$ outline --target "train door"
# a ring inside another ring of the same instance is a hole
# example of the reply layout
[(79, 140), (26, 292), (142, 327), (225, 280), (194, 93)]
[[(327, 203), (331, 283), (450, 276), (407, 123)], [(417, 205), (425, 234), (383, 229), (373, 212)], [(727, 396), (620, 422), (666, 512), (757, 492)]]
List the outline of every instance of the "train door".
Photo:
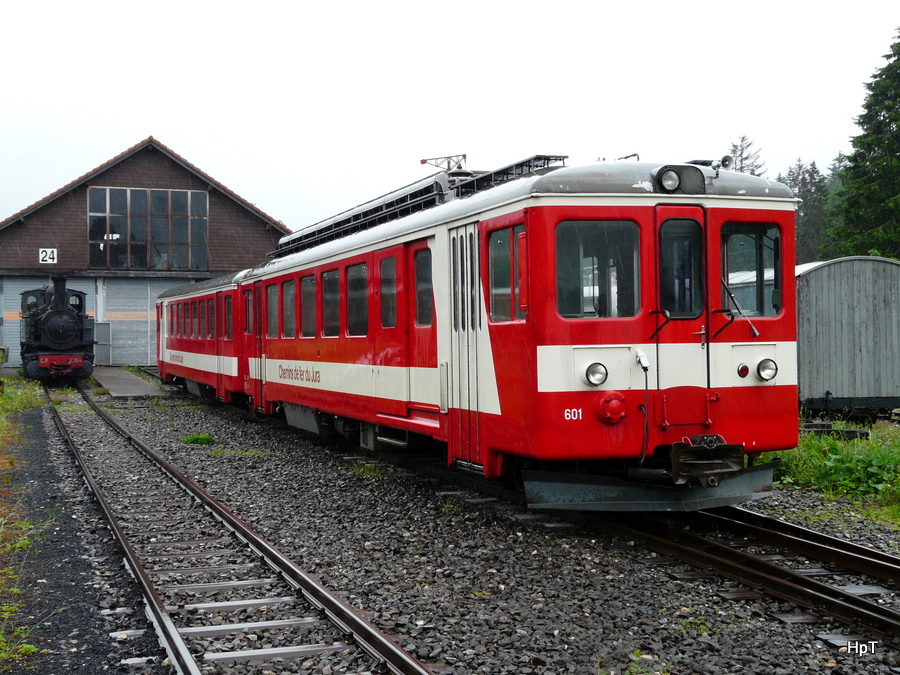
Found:
[(216, 358), (216, 395), (225, 399), (226, 383), (225, 379), (226, 371), (230, 366), (230, 360), (224, 350), (225, 346), (225, 303), (226, 293), (216, 292), (210, 304), (210, 332), (214, 342)]
[(161, 363), (163, 354), (165, 337), (167, 333), (165, 326), (165, 315), (162, 303), (157, 303), (156, 308), (156, 357), (157, 363)]
[(451, 455), (461, 461), (480, 464), (479, 392), (478, 379), (480, 334), (484, 329), (482, 322), (477, 223), (450, 231), (451, 317), (451, 363), (450, 388), (451, 428), (450, 433)]
[(254, 407), (260, 406), (262, 401), (261, 337), (261, 312), (257, 310), (257, 299), (262, 291), (261, 282), (257, 282), (252, 286), (241, 287), (241, 303), (242, 315), (240, 339), (242, 343), (242, 362), (241, 375), (244, 394), (252, 398)]
[(660, 206), (656, 209), (658, 304), (657, 329), (654, 334), (657, 354), (656, 362), (658, 387), (662, 390), (678, 387), (698, 387), (706, 389), (710, 386), (709, 365), (709, 338), (710, 316), (707, 298), (711, 290), (706, 288), (708, 264), (705, 231), (705, 212), (698, 206)]
[(377, 411), (386, 414), (405, 417), (410, 396), (409, 367), (409, 347), (410, 337), (408, 328), (410, 319), (405, 301), (407, 297), (405, 251), (404, 246), (398, 246), (379, 253), (375, 261), (374, 295), (377, 299), (374, 326), (375, 391)]
[(254, 350), (255, 378), (253, 382), (254, 391), (253, 396), (254, 406), (259, 412), (264, 412), (264, 393), (266, 378), (266, 357), (265, 342), (267, 315), (267, 298), (262, 281), (256, 281), (253, 286), (255, 303), (253, 320), (255, 343)]

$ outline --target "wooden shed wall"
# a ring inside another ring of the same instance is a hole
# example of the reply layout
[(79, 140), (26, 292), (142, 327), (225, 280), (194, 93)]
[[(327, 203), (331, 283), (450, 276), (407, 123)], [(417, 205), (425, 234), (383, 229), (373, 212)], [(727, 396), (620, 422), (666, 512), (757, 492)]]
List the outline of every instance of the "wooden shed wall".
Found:
[(873, 257), (853, 257), (830, 261), (797, 276), (799, 390), (801, 401), (812, 398), (824, 398), (829, 390), (834, 398), (897, 397), (900, 393), (900, 266), (898, 261)]

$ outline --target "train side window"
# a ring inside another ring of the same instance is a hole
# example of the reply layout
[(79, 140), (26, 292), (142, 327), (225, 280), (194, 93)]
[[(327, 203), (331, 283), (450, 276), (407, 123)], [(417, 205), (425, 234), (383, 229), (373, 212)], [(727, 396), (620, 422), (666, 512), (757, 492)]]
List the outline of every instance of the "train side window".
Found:
[(183, 303), (178, 303), (177, 308), (177, 314), (176, 333), (180, 338), (183, 334)]
[(722, 229), (722, 265), (725, 275), (722, 291), (723, 306), (736, 314), (764, 317), (777, 315), (781, 310), (781, 292), (782, 284), (780, 231), (776, 226), (767, 224), (727, 223)]
[(431, 326), (433, 322), (433, 293), (432, 270), (432, 257), (430, 249), (426, 248), (416, 251), (414, 259), (415, 265), (415, 284), (416, 292), (415, 299), (416, 305), (415, 310), (416, 322), (417, 326)]
[(232, 328), (233, 310), (232, 305), (233, 301), (231, 296), (226, 296), (224, 304), (225, 306), (225, 315), (224, 319), (225, 323), (225, 338), (230, 341), (233, 337), (233, 326)]
[(295, 308), (296, 304), (295, 291), (295, 282), (292, 280), (282, 282), (282, 328), (284, 337), (292, 338), (296, 336), (296, 313)]
[(253, 293), (251, 288), (244, 291), (244, 303), (245, 319), (244, 332), (248, 334), (253, 334)]
[(513, 273), (511, 261), (511, 232), (510, 227), (490, 233), (488, 243), (490, 290), (490, 309), (491, 321), (500, 322), (512, 320), (513, 289), (512, 278)]
[(385, 328), (394, 328), (397, 324), (397, 293), (396, 260), (394, 256), (381, 259), (380, 268), (381, 325)]
[(368, 328), (368, 288), (367, 265), (363, 263), (347, 267), (347, 332), (349, 336), (366, 336)]
[(339, 270), (328, 270), (322, 274), (323, 294), (323, 335), (331, 337), (340, 335), (340, 281)]
[(191, 337), (200, 337), (199, 328), (199, 317), (197, 303), (196, 301), (191, 303), (191, 314), (192, 318), (191, 329)]
[(266, 296), (267, 300), (266, 307), (266, 336), (270, 338), (276, 338), (279, 336), (278, 327), (279, 316), (278, 307), (278, 284), (271, 284), (266, 287)]
[(640, 309), (638, 248), (639, 236), (637, 225), (630, 221), (564, 221), (559, 224), (556, 231), (556, 252), (557, 310), (562, 317), (579, 319), (633, 317)]
[(316, 337), (316, 278), (313, 276), (307, 276), (300, 279), (301, 289), (301, 337)]
[(207, 337), (206, 310), (206, 302), (202, 300), (199, 303), (199, 328), (198, 333), (196, 337), (206, 339)]
[(695, 318), (700, 316), (703, 310), (703, 295), (702, 232), (700, 224), (696, 221), (688, 219), (669, 219), (664, 222), (660, 229), (660, 308), (668, 311), (671, 318)]
[(215, 322), (215, 299), (210, 299), (207, 301), (208, 305), (208, 337), (211, 339), (215, 339), (216, 335)]
[(518, 235), (525, 230), (521, 224), (512, 228), (505, 228), (490, 233), (488, 243), (490, 290), (490, 313), (492, 322), (501, 322), (525, 318), (525, 311), (520, 308), (517, 300), (519, 293), (519, 246)]

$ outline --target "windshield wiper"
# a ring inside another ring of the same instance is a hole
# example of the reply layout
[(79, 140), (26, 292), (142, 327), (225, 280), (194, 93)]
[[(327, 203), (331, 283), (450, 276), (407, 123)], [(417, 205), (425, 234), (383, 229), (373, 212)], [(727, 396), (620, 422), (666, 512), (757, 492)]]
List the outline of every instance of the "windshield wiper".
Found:
[[(751, 328), (754, 337), (759, 337), (760, 333), (755, 327), (749, 317), (744, 311), (740, 305), (723, 277), (721, 279), (724, 288), (730, 300), (742, 318), (746, 319)], [(729, 322), (722, 330), (730, 324)]]

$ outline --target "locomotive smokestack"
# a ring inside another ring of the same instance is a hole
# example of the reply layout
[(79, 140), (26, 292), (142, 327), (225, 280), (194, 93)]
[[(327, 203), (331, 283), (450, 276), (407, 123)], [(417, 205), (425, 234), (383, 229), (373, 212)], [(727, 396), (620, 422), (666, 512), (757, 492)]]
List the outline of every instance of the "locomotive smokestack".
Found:
[(68, 305), (66, 287), (67, 277), (63, 276), (53, 276), (51, 279), (53, 283), (53, 295), (50, 304), (51, 309), (65, 309)]

